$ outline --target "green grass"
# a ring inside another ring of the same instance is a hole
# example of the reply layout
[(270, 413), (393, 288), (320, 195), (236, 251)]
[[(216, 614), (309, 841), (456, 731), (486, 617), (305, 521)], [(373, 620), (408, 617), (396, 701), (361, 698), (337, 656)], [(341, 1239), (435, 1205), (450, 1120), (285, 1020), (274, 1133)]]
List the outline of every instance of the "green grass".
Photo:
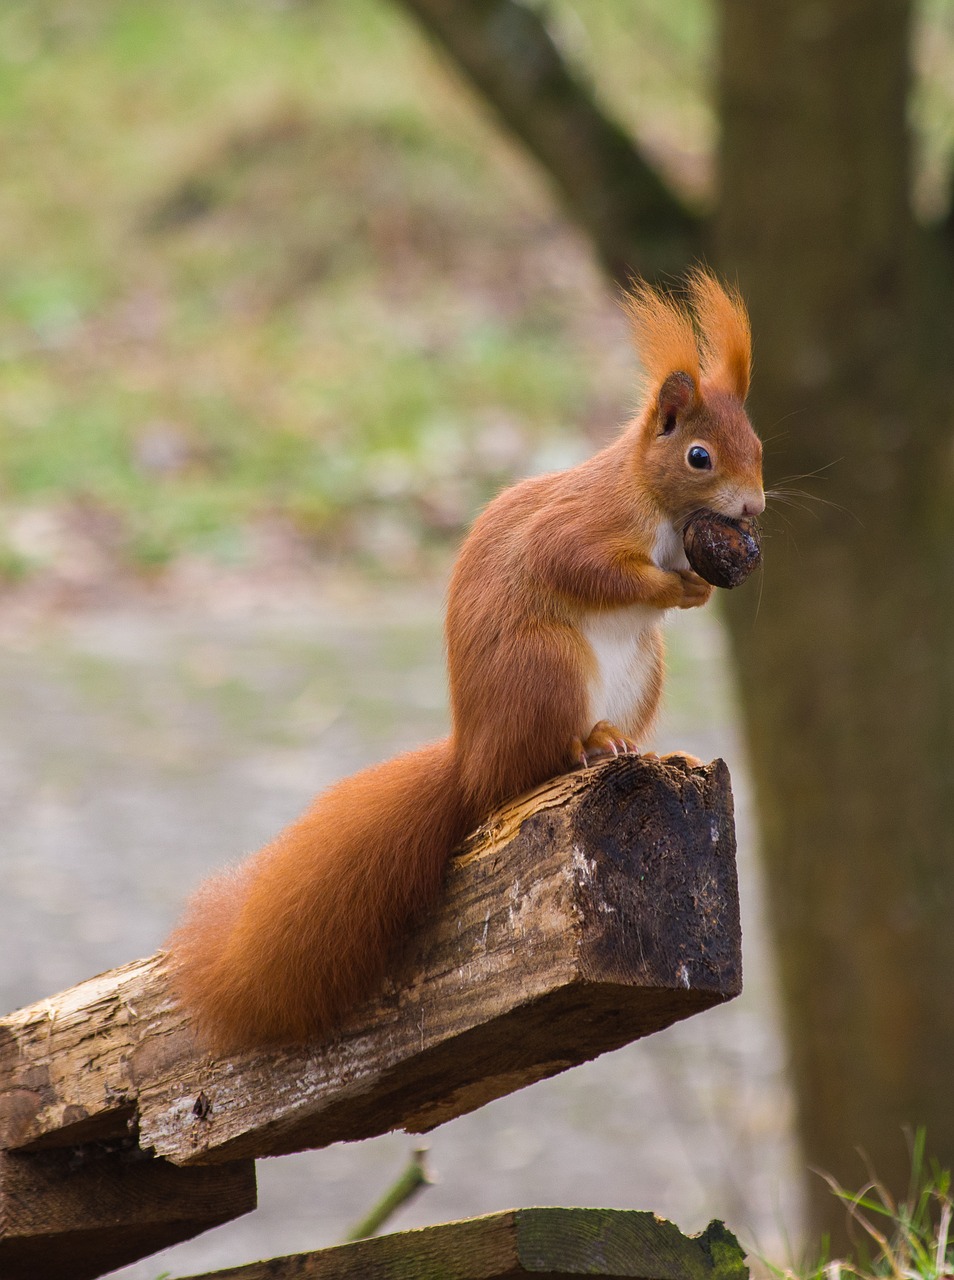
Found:
[(818, 1263), (792, 1271), (770, 1267), (777, 1280), (948, 1280), (954, 1273), (954, 1203), (951, 1172), (925, 1156), (925, 1130), (919, 1129), (912, 1144), (912, 1170), (908, 1195), (897, 1201), (875, 1175), (859, 1192), (848, 1192), (830, 1177), (825, 1178), (834, 1194), (844, 1205), (856, 1244), (853, 1255), (844, 1259), (831, 1259), (826, 1247)]
[[(184, 553), (236, 564), (252, 559), (264, 527), (314, 547), (377, 557), (399, 530), (412, 549), (460, 532), (482, 501), (515, 474), (572, 458), (583, 437), (605, 435), (629, 408), (632, 373), (621, 322), (582, 241), (563, 223), (541, 178), (513, 149), (396, 5), (382, 0), (205, 0), (201, 5), (172, 0), (8, 0), (0, 9), (0, 533), (0, 580), (18, 581), (92, 545), (105, 563), (155, 571)], [(599, 6), (556, 5), (553, 19), (606, 100), (683, 189), (705, 196), (715, 129), (709, 97), (714, 19), (709, 1), (608, 0)], [(950, 97), (937, 88), (952, 60), (949, 0), (930, 0), (933, 70), (915, 108), (935, 171), (952, 137)]]

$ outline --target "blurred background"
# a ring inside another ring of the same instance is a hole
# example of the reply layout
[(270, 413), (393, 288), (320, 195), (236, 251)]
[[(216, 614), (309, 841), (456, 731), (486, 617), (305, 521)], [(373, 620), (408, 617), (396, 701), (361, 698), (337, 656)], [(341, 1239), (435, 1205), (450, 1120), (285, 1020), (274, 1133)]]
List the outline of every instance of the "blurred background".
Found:
[[(262, 843), (335, 777), (445, 731), (441, 597), (455, 546), (483, 501), (515, 477), (571, 464), (607, 440), (635, 405), (637, 374), (615, 293), (632, 271), (669, 282), (702, 257), (739, 282), (752, 310), (757, 360), (751, 412), (767, 443), (766, 571), (725, 613), (675, 619), (660, 745), (728, 759), (738, 802), (747, 988), (741, 1000), (445, 1126), (429, 1138), (438, 1183), (399, 1214), (400, 1227), (521, 1204), (576, 1203), (656, 1209), (690, 1231), (721, 1215), (752, 1249), (783, 1265), (823, 1228), (841, 1229), (815, 1165), (856, 1186), (866, 1177), (860, 1145), (892, 1186), (907, 1180), (904, 1127), (926, 1124), (929, 1150), (954, 1163), (954, 847), (954, 730), (951, 167), (954, 138), (954, 4), (949, 0), (791, 0), (753, 8), (745, 0), (529, 5), (471, 0), (203, 0), (7, 0), (0, 11), (0, 796), (3, 816), (0, 1003), (13, 1009), (157, 947), (200, 876)], [(401, 1169), (414, 1140), (397, 1136), (261, 1163), (259, 1212), (121, 1273), (142, 1280), (336, 1242)]]

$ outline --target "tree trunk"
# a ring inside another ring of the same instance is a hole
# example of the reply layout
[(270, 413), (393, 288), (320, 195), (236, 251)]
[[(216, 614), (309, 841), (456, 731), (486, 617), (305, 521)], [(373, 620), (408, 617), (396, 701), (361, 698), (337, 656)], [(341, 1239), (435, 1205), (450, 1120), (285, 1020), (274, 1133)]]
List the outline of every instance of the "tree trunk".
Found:
[[(755, 375), (750, 408), (767, 445), (768, 480), (817, 495), (818, 501), (790, 507), (784, 493), (769, 501), (763, 585), (729, 598), (729, 617), (755, 776), (803, 1143), (808, 1162), (854, 1188), (866, 1177), (858, 1146), (895, 1193), (907, 1189), (908, 1159), (902, 1128), (926, 1124), (929, 1152), (954, 1167), (954, 276), (954, 217), (933, 237), (915, 227), (910, 210), (908, 110), (911, 0), (720, 0), (721, 195), (716, 231), (718, 265), (740, 283), (754, 319)], [(541, 23), (520, 0), (404, 0), (549, 174), (617, 281), (708, 237), (661, 189), (634, 146), (630, 154), (588, 90), (564, 64)], [(810, 1187), (811, 1226), (844, 1239), (844, 1212), (818, 1177)]]
[[(721, 86), (723, 133), (718, 253), (722, 267), (737, 273), (756, 334), (752, 416), (766, 439), (769, 478), (821, 496), (805, 510), (777, 501), (765, 552), (764, 591), (742, 593), (729, 612), (755, 776), (804, 1148), (809, 1163), (854, 1188), (866, 1178), (858, 1146), (893, 1192), (905, 1191), (909, 1165), (901, 1128), (927, 1124), (928, 1150), (954, 1165), (954, 553), (950, 281), (945, 251), (916, 230), (910, 214), (906, 117), (910, 7), (906, 0), (722, 1)], [(813, 1225), (844, 1235), (844, 1212), (818, 1178), (809, 1189)]]

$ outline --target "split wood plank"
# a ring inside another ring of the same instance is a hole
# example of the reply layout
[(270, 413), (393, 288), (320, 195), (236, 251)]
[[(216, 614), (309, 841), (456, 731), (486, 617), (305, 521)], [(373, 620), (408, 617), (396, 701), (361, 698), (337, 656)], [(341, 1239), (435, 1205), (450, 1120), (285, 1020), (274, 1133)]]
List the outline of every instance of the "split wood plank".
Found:
[(671, 1223), (650, 1213), (625, 1210), (559, 1208), (528, 1208), (389, 1235), (306, 1254), (294, 1255), (187, 1278), (191, 1280), (434, 1280), (513, 1280), (530, 1275), (539, 1280), (565, 1280), (583, 1275), (649, 1280), (746, 1280), (748, 1272), (739, 1242), (720, 1222), (712, 1222), (700, 1236), (686, 1237)]
[(125, 1137), (136, 1120), (136, 1089), (130, 1073), (130, 1054), (138, 1038), (140, 1019), (156, 1020), (169, 999), (163, 983), (156, 977), (161, 955), (138, 960), (85, 981), (57, 995), (17, 1011), (0, 1020), (0, 1150), (69, 1146)]
[(230, 1161), (368, 1137), (401, 1127), (421, 1132), (500, 1096), (733, 997), (741, 988), (740, 938), (731, 791), (723, 762), (701, 767), (628, 757), (561, 778), (496, 814), (450, 863), (443, 902), (397, 958), (387, 987), (327, 1042), (212, 1061), (199, 1047), (187, 1019), (169, 994), (162, 953), (99, 977), (0, 1021), (0, 1146), (28, 1151), (111, 1137), (137, 1122), (140, 1145), (180, 1165)]
[(254, 1161), (183, 1169), (142, 1153), (133, 1139), (30, 1154), (0, 1152), (0, 1276), (8, 1280), (88, 1280), (246, 1213), (257, 1207)]

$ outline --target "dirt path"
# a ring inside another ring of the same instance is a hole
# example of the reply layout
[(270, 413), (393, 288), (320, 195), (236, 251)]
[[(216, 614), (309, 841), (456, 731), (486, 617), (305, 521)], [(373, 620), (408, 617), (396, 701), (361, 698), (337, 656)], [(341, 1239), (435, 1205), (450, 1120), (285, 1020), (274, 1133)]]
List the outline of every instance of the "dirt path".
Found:
[[(14, 1008), (155, 948), (202, 873), (257, 846), (302, 808), (312, 793), (343, 773), (443, 732), (445, 720), (438, 589), (381, 591), (330, 580), (322, 589), (283, 603), (239, 591), (200, 602), (141, 602), (7, 625), (0, 679), (0, 808), (3, 836), (0, 935), (5, 937), (0, 1006)], [(680, 615), (671, 631), (669, 690), (657, 745), (728, 759), (737, 791), (747, 991), (738, 1001), (452, 1122), (429, 1136), (430, 1163), (441, 1180), (393, 1220), (397, 1229), (514, 1206), (553, 1203), (650, 1208), (694, 1231), (717, 1215), (773, 1260), (784, 1260), (799, 1220), (787, 1091), (753, 861), (748, 786), (733, 720), (720, 631), (712, 617)], [(259, 1212), (116, 1274), (131, 1280), (195, 1271), (335, 1243), (401, 1169), (414, 1139), (394, 1136), (261, 1163)]]

